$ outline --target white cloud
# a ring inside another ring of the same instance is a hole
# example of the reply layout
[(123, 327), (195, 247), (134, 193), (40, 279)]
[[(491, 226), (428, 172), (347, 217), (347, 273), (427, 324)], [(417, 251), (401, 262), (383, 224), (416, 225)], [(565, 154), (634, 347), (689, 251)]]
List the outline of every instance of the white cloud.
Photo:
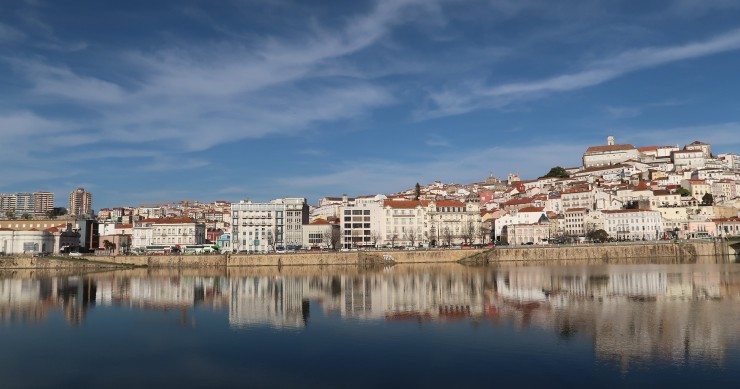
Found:
[(593, 62), (583, 70), (577, 72), (559, 75), (541, 80), (503, 84), (490, 86), (482, 82), (472, 82), (461, 89), (444, 90), (429, 95), (433, 107), (416, 115), (421, 118), (431, 118), (465, 113), (482, 108), (502, 107), (517, 102), (541, 97), (556, 92), (563, 92), (586, 88), (601, 84), (628, 73), (673, 62), (701, 57), (740, 49), (740, 29), (736, 29), (704, 41), (688, 43), (680, 46), (657, 47), (629, 50), (599, 61)]
[(620, 131), (622, 137), (627, 141), (636, 145), (652, 145), (679, 144), (681, 147), (696, 140), (702, 141), (711, 144), (715, 153), (718, 150), (732, 151), (736, 152), (737, 145), (740, 146), (740, 122), (726, 122), (728, 123), (704, 124), (700, 125), (669, 128), (654, 128), (624, 129)]
[(434, 159), (414, 162), (400, 162), (371, 160), (359, 161), (340, 161), (334, 171), (319, 174), (277, 178), (274, 185), (279, 188), (291, 187), (310, 196), (336, 192), (348, 193), (353, 195), (392, 192), (412, 187), (416, 182), (429, 183), (439, 179), (448, 182), (452, 181), (465, 183), (483, 180), (491, 173), (504, 178), (508, 172), (515, 172), (521, 174), (523, 178), (535, 178), (545, 174), (552, 166), (579, 166), (581, 156), (588, 145), (554, 143), (515, 147), (497, 147), (440, 153), (436, 153)]

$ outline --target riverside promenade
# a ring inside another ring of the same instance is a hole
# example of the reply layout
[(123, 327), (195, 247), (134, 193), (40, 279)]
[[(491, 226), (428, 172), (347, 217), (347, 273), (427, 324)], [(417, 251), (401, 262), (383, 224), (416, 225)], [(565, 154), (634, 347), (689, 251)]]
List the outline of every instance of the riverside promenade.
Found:
[(36, 268), (47, 269), (138, 267), (165, 267), (188, 268), (276, 266), (332, 265), (355, 266), (408, 264), (421, 263), (451, 263), (474, 264), (580, 261), (603, 263), (622, 263), (627, 262), (644, 263), (658, 260), (664, 263), (720, 263), (736, 262), (739, 256), (732, 246), (722, 241), (693, 240), (677, 242), (670, 241), (538, 246), (504, 246), (488, 249), (405, 250), (383, 251), (364, 251), (239, 255), (233, 254), (209, 255), (102, 256), (94, 255), (72, 259), (61, 257), (32, 257), (28, 256), (0, 257), (0, 269)]

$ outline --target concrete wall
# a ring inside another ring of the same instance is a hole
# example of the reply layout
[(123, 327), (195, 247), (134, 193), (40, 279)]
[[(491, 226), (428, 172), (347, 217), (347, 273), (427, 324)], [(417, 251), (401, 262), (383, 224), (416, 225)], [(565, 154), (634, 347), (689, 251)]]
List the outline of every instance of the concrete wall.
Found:
[(626, 259), (635, 259), (636, 263), (649, 263), (653, 260), (673, 259), (673, 263), (700, 263), (733, 262), (735, 258), (727, 252), (727, 245), (722, 242), (704, 241), (685, 241), (678, 243), (671, 242), (661, 243), (630, 244), (586, 245), (564, 246), (543, 246), (528, 248), (498, 248), (467, 258), (462, 262), (473, 263), (489, 263), (511, 261), (591, 260), (596, 259), (606, 263), (618, 262), (624, 264)]
[(683, 263), (695, 263), (734, 262), (738, 259), (727, 243), (697, 240), (677, 243), (669, 242), (661, 243), (558, 246), (498, 247), (490, 250), (423, 250), (401, 251), (372, 251), (247, 255), (196, 255), (190, 256), (172, 255), (150, 256), (92, 256), (83, 258), (91, 261), (67, 261), (48, 258), (16, 257), (0, 257), (0, 269), (39, 268), (97, 268), (108, 265), (146, 266), (150, 268), (227, 268), (273, 266), (366, 266), (435, 263), (453, 263), (457, 262), (474, 264), (502, 262), (575, 261), (579, 260), (598, 261), (605, 263), (648, 263), (659, 258), (662, 262)]

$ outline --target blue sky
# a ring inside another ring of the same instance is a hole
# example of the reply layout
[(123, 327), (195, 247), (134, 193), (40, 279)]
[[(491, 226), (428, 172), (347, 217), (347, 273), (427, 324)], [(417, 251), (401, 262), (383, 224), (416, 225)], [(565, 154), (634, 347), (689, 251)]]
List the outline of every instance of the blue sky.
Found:
[(545, 174), (553, 165), (577, 166), (586, 147), (605, 143), (606, 135), (637, 146), (687, 143), (698, 139), (712, 144), (714, 152), (740, 152), (740, 2), (731, 0), (628, 1), (468, 0), (321, 1), (88, 1), (0, 0), (0, 193), (45, 190), (56, 192), (58, 205), (65, 206), (67, 194), (80, 185), (93, 192), (95, 208), (185, 199), (224, 200), (306, 197), (312, 202), (325, 195), (388, 193), (437, 180), (466, 183), (517, 171), (526, 179)]

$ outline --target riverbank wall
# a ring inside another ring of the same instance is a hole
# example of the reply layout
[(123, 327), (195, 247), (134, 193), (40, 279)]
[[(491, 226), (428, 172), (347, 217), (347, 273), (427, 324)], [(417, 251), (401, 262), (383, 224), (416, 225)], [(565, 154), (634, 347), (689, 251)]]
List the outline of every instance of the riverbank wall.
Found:
[(560, 261), (587, 260), (591, 261), (596, 260), (605, 263), (631, 263), (649, 263), (653, 261), (677, 263), (724, 263), (736, 261), (736, 255), (728, 249), (728, 245), (720, 241), (682, 241), (678, 242), (613, 243), (593, 245), (551, 246), (542, 246), (526, 249), (519, 247), (500, 247), (470, 256), (462, 260), (461, 263), (482, 264), (501, 262)]
[(635, 263), (650, 263), (650, 259), (658, 259), (662, 262), (683, 263), (703, 263), (736, 262), (736, 254), (730, 251), (727, 245), (717, 241), (684, 241), (674, 242), (555, 246), (498, 247), (491, 249), (430, 250), (328, 252), (308, 253), (238, 255), (168, 255), (146, 256), (100, 256), (78, 257), (73, 260), (38, 257), (0, 257), (0, 269), (27, 268), (52, 269), (78, 268), (89, 269), (139, 266), (153, 268), (187, 268), (285, 266), (369, 266), (424, 263), (447, 263), (480, 264), (512, 262), (516, 263), (585, 260), (606, 263), (629, 263), (632, 258)]

